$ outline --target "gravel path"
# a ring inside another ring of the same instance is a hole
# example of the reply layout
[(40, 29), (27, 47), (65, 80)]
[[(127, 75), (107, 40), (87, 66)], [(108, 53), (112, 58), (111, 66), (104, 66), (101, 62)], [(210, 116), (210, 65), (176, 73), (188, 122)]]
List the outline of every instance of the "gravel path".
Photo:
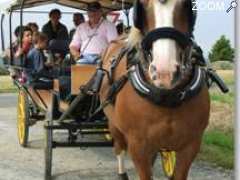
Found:
[[(18, 145), (16, 130), (16, 94), (0, 94), (0, 180), (43, 180), (44, 160), (43, 148), (44, 146), (44, 140), (43, 123), (38, 123), (31, 128), (30, 133), (30, 144), (28, 148), (23, 148)], [(117, 179), (116, 173), (116, 163), (112, 148), (90, 148), (83, 150), (76, 148), (59, 148), (54, 150), (53, 159), (53, 180), (113, 180)], [(224, 170), (220, 168), (214, 168), (203, 162), (195, 162), (192, 166), (189, 179), (192, 180), (229, 180), (233, 179), (233, 172)], [(136, 174), (133, 168), (132, 162), (127, 158), (126, 163), (126, 167), (131, 180), (136, 179)], [(160, 160), (158, 160), (155, 166), (155, 180), (165, 179), (162, 173), (160, 165)], [(59, 137), (65, 134), (58, 131), (54, 135)]]

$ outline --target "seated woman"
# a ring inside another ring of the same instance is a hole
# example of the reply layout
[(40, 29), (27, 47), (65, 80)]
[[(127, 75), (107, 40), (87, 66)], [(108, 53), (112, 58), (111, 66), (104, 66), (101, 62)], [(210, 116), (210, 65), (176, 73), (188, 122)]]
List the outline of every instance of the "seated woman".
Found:
[(22, 38), (19, 43), (18, 47), (15, 54), (14, 53), (15, 65), (21, 65), (20, 59), (22, 55), (25, 59), (28, 53), (32, 47), (32, 31), (29, 27), (25, 26), (22, 29), (23, 34)]

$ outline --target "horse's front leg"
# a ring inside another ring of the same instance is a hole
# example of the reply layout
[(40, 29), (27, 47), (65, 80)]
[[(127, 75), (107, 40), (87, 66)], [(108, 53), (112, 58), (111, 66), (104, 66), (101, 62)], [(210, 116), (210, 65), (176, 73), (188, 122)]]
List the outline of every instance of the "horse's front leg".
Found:
[(199, 139), (195, 139), (192, 143), (189, 144), (181, 150), (176, 152), (176, 165), (174, 170), (174, 174), (172, 178), (169, 180), (187, 180), (189, 170), (191, 165), (193, 161), (200, 149), (201, 139), (200, 137)]
[(119, 180), (128, 180), (128, 176), (125, 170), (124, 163), (124, 159), (125, 153), (123, 150), (121, 153), (117, 155), (118, 165), (118, 172)]
[(134, 142), (132, 141), (128, 143), (128, 151), (134, 163), (136, 169), (138, 173), (139, 177), (140, 180), (151, 180), (153, 179), (152, 174), (152, 167), (153, 161), (155, 154), (150, 151), (149, 150), (147, 146), (145, 145), (140, 141)]
[(125, 152), (127, 148), (127, 146), (125, 140), (125, 139), (122, 133), (109, 122), (109, 129), (114, 140), (114, 147), (115, 153), (117, 157), (118, 165), (118, 174), (119, 180), (128, 180), (128, 176), (125, 170), (124, 163), (124, 158)]

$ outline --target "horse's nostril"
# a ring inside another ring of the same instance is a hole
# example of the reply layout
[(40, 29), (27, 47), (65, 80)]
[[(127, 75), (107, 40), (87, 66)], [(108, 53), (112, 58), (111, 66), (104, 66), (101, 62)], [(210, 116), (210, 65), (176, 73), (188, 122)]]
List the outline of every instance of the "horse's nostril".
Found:
[(151, 64), (150, 67), (150, 73), (153, 73), (157, 71), (157, 70), (156, 66)]
[(153, 81), (157, 80), (157, 75), (153, 75), (152, 78)]

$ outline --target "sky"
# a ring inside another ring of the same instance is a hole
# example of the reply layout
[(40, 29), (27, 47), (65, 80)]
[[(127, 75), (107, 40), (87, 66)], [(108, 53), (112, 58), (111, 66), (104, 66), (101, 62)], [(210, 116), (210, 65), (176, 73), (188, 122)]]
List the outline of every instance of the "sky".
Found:
[[(202, 48), (206, 57), (215, 41), (220, 38), (221, 35), (225, 35), (230, 41), (233, 47), (235, 38), (234, 35), (234, 28), (235, 30), (234, 21), (234, 9), (227, 13), (226, 14), (226, 9), (228, 9), (232, 0), (203, 0), (196, 2), (196, 0), (192, 0), (194, 6), (197, 5), (197, 20), (194, 33), (196, 41)], [(24, 14), (24, 23), (32, 22), (36, 21), (40, 27), (48, 21), (48, 14)], [(48, 11), (53, 8), (58, 8), (64, 12), (75, 12), (79, 10), (64, 7), (53, 4), (52, 5), (42, 6), (41, 7), (26, 9), (29, 10)], [(62, 17), (61, 22), (65, 24), (70, 30), (73, 26), (72, 19), (72, 14), (63, 14)], [(7, 41), (6, 44), (8, 44), (9, 34), (9, 29), (8, 16), (5, 17), (4, 25), (5, 41)], [(17, 12), (13, 17), (13, 30), (19, 23), (19, 16)], [(7, 0), (0, 0), (2, 2), (7, 2)], [(124, 15), (120, 17), (124, 18)]]

